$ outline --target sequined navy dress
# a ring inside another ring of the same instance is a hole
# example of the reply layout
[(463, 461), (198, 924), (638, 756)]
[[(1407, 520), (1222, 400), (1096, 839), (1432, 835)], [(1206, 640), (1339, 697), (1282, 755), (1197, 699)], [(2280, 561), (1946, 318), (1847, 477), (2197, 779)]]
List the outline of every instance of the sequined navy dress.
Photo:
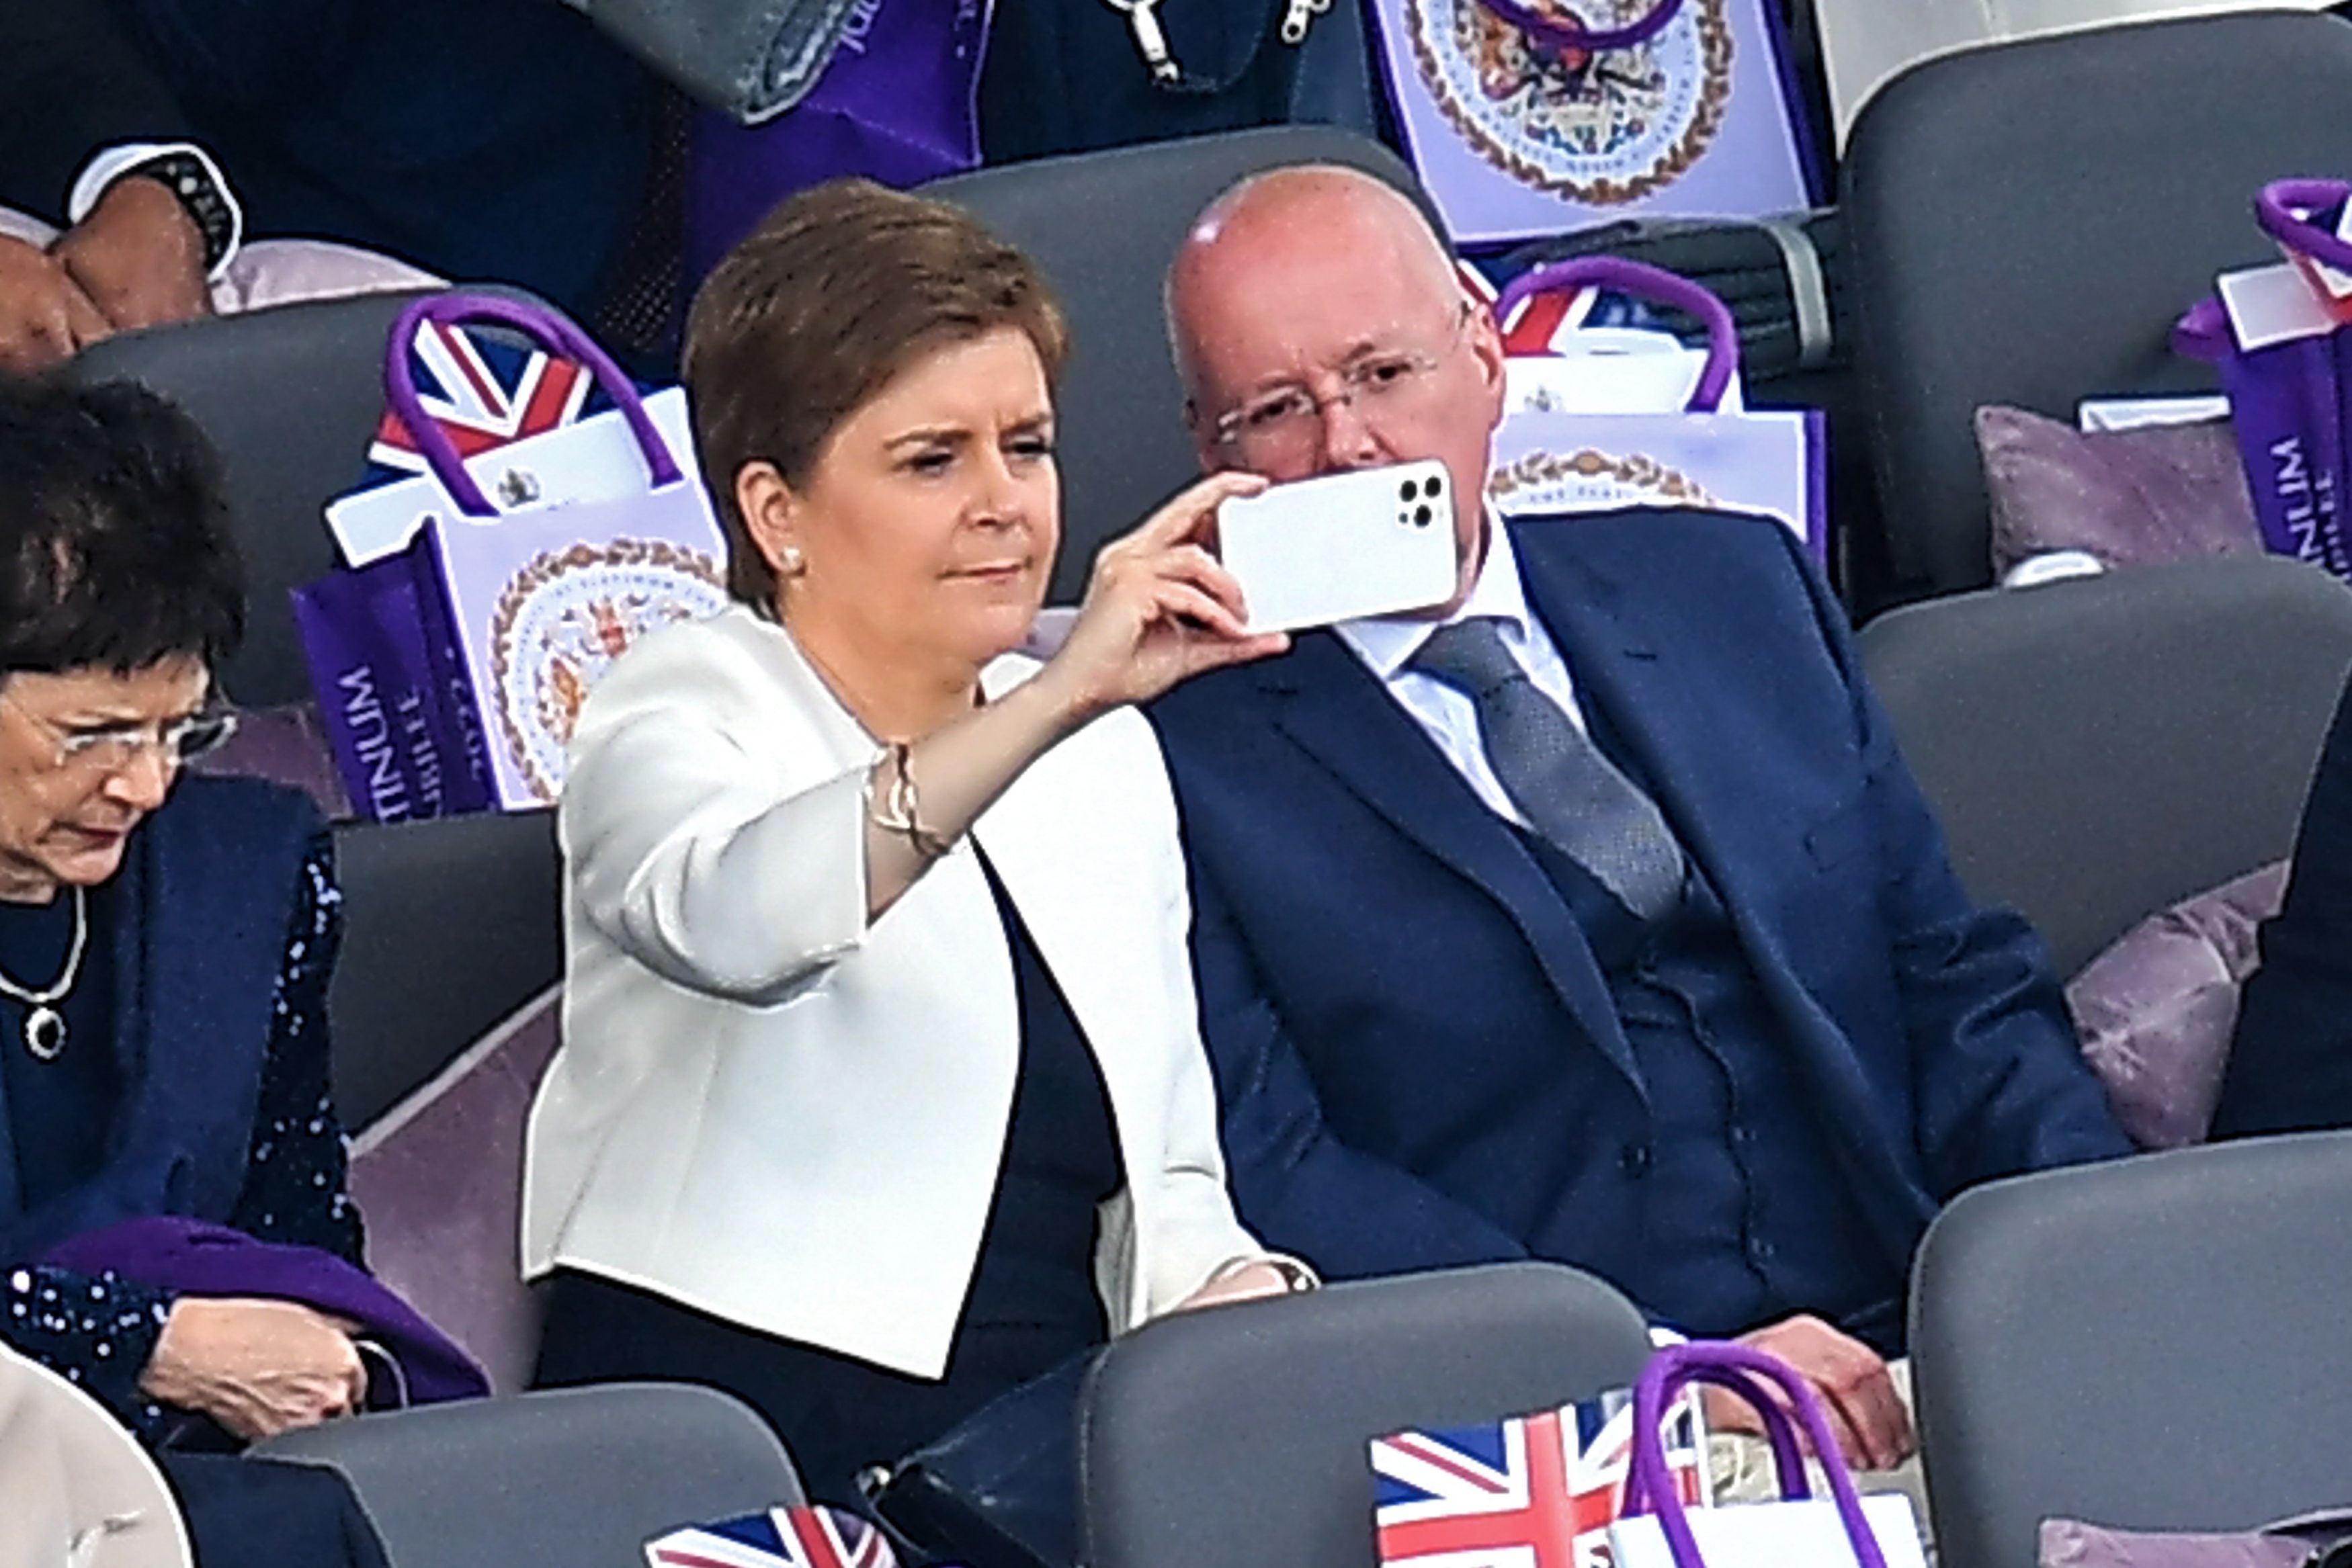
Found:
[[(340, 932), (340, 903), (329, 840), (321, 833), (304, 852), (277, 981), (243, 1185), (225, 1222), (260, 1239), (310, 1246), (361, 1260), (360, 1219), (346, 1193), (344, 1140), (330, 1103), (325, 993)], [(94, 1176), (119, 1143), (127, 1069), (111, 1039), (121, 983), (116, 953), (128, 895), (111, 882), (87, 895), (90, 934), (75, 987), (58, 1005), (67, 1020), (67, 1043), (52, 1061), (38, 1060), (24, 1042), (25, 1002), (0, 997), (0, 1085), (19, 1207), (29, 1210)], [(170, 1294), (110, 1273), (92, 1276), (18, 1260), (0, 1271), (0, 1340), (63, 1375), (98, 1398), (143, 1438), (155, 1439), (170, 1415), (141, 1394), (138, 1384), (171, 1304)], [(74, 925), (70, 894), (45, 905), (0, 904), (0, 970), (24, 988), (44, 988), (62, 974)]]

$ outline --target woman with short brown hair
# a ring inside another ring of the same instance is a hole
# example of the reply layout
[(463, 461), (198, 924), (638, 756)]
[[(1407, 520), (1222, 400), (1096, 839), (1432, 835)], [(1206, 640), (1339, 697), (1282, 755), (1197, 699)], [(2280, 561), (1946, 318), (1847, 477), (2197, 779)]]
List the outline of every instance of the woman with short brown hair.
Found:
[(1307, 1282), (1302, 1268), (1265, 1253), (1233, 1217), (1186, 950), (1189, 905), (1172, 797), (1140, 703), (1191, 674), (1279, 650), (1285, 639), (1246, 635), (1237, 588), (1200, 542), (1218, 502), (1260, 486), (1232, 475), (1197, 484), (1102, 554), (1067, 642), (1043, 665), (1016, 654), (1041, 604), (1060, 530), (1051, 385), (1064, 351), (1062, 318), (1031, 263), (951, 207), (856, 182), (790, 200), (714, 272), (693, 309), (685, 365), (704, 469), (730, 535), (736, 609), (648, 638), (611, 669), (583, 710), (560, 820), (569, 863), (566, 1039), (534, 1108), (526, 1179), (526, 1267), (555, 1276), (541, 1380), (677, 1377), (725, 1386), (760, 1406), (787, 1440), (814, 1495), (845, 1500), (855, 1473), (936, 1437), (982, 1403), (1153, 1315)]

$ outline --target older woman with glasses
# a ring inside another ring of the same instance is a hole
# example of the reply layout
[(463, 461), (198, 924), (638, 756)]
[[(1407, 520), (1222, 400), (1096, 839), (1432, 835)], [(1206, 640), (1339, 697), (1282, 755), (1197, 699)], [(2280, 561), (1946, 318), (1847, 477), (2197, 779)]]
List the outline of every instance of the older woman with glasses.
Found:
[(0, 385), (0, 1341), (64, 1375), (147, 1440), (263, 1437), (352, 1410), (367, 1384), (347, 1322), (288, 1299), (176, 1294), (128, 1270), (90, 1262), (142, 1224), (215, 1222), (253, 1239), (359, 1261), (360, 1222), (345, 1194), (343, 1145), (328, 1101), (324, 997), (340, 924), (327, 839), (305, 799), (256, 781), (182, 778), (185, 762), (225, 738), (230, 720), (214, 706), (210, 671), (242, 632), (243, 590), (212, 455), (187, 419), (139, 388)]

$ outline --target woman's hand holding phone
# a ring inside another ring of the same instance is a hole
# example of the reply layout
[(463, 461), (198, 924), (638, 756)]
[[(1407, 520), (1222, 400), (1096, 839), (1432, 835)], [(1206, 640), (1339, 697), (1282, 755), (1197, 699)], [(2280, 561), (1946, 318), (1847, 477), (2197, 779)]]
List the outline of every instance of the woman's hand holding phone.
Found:
[(1240, 585), (1213, 554), (1216, 509), (1229, 499), (1261, 493), (1267, 482), (1254, 475), (1223, 472), (1190, 486), (1097, 556), (1084, 601), (1065, 643), (1036, 680), (1060, 694), (1079, 723), (1118, 705), (1146, 703), (1192, 675), (1286, 651), (1287, 635), (1249, 633)]

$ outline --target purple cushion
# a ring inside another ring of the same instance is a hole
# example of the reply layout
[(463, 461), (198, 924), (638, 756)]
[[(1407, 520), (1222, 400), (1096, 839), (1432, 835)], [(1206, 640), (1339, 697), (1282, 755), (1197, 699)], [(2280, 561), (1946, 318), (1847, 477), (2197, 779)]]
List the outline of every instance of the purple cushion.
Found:
[(2258, 966), (2257, 929), (2278, 910), (2287, 881), (2287, 862), (2274, 862), (2150, 915), (2091, 961), (2067, 984), (2066, 998), (2086, 1059), (2105, 1087), (2119, 1123), (2144, 1149), (2171, 1148), (2200, 1142), (2208, 1131), (2236, 1018), (2242, 985)]
[(1974, 421), (1990, 501), (1992, 566), (1997, 578), (2021, 559), (2054, 550), (2079, 549), (2110, 567), (2153, 564), (2212, 556), (2260, 554), (2263, 549), (2236, 442), (2227, 420), (2085, 434), (2025, 410), (1994, 404), (1978, 410)]
[(521, 1280), (519, 1251), (523, 1131), (533, 1093), (560, 1039), (560, 1006), (550, 997), (503, 1031), (490, 1036), (355, 1139), (349, 1186), (365, 1220), (369, 1265), (375, 1274), (480, 1362), (499, 1394), (521, 1390), (537, 1351), (538, 1314), (535, 1301)]
[(2314, 1542), (2297, 1537), (2248, 1532), (2230, 1534), (2128, 1531), (2107, 1529), (2070, 1520), (2055, 1519), (2042, 1521), (2039, 1533), (2039, 1568), (2299, 1568), (2317, 1553)]

